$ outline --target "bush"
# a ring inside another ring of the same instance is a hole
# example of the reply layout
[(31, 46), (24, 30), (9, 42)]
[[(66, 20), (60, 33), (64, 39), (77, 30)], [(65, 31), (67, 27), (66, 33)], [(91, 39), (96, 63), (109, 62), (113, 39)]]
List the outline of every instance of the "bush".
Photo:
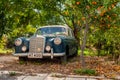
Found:
[(96, 75), (96, 71), (91, 69), (76, 69), (75, 71), (74, 69), (74, 73), (82, 75)]
[(10, 72), (9, 75), (11, 76), (15, 76), (16, 74), (16, 72)]
[(7, 37), (8, 36), (4, 35), (0, 38), (0, 49), (2, 49), (6, 48), (6, 47), (7, 41), (8, 43)]
[(89, 33), (88, 39), (88, 43), (89, 41), (88, 46), (90, 46), (95, 47), (98, 52), (97, 51), (98, 55), (99, 56), (103, 56), (107, 55), (112, 54), (113, 58), (114, 56), (116, 60), (117, 58), (116, 57), (120, 55), (119, 51), (120, 53), (120, 38), (119, 40), (120, 34), (120, 28), (119, 27), (117, 28), (111, 27), (111, 28), (104, 30), (96, 29), (96, 31), (94, 33), (90, 34)]
[(32, 25), (28, 24), (27, 26), (23, 27), (21, 27), (13, 29), (13, 31), (9, 33), (8, 37), (7, 48), (12, 48), (14, 45), (14, 40), (19, 37), (29, 37), (33, 35), (35, 33), (36, 29), (36, 27), (35, 29)]

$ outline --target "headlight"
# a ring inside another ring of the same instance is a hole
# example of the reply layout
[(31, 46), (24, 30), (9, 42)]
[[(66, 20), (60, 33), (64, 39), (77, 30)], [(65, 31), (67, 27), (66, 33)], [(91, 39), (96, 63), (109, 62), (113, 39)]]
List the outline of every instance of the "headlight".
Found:
[(54, 40), (54, 44), (58, 45), (61, 44), (62, 41), (61, 38), (55, 38)]
[(25, 47), (24, 45), (22, 48), (22, 52), (23, 50), (25, 52), (27, 49), (26, 45)]
[(20, 46), (22, 44), (22, 40), (19, 38), (15, 40), (15, 44), (16, 46)]
[(51, 47), (50, 46), (46, 46), (45, 50), (46, 48), (46, 51), (50, 51), (51, 49)]

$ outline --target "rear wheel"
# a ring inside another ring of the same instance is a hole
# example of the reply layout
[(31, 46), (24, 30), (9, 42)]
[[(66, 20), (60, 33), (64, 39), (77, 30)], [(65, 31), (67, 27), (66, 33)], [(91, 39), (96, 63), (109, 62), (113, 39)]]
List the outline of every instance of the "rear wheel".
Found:
[(77, 56), (78, 54), (78, 47), (76, 47), (76, 52), (75, 50), (74, 56)]

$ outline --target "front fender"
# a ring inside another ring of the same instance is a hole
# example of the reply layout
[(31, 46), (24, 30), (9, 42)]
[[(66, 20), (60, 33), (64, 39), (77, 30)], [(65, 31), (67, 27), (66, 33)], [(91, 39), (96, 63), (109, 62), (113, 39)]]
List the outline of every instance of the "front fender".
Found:
[[(29, 50), (29, 40), (23, 37), (19, 38), (22, 40), (22, 44), (19, 46), (15, 46), (15, 53), (24, 53), (30, 51)], [(27, 50), (24, 52), (22, 51), (22, 47), (25, 46), (27, 47)]]
[(52, 38), (46, 41), (46, 47), (47, 45), (51, 46), (52, 50), (53, 48), (53, 53), (61, 53), (65, 52), (64, 40), (62, 38), (62, 41), (60, 45), (56, 45), (54, 42), (54, 38)]

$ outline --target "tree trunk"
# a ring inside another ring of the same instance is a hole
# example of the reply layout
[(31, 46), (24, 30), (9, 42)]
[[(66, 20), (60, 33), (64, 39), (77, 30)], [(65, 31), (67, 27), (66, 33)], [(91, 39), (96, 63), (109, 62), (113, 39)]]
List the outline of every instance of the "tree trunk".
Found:
[(118, 64), (120, 64), (120, 53), (118, 59)]
[(72, 15), (72, 23), (74, 28), (73, 31), (75, 37), (79, 45), (80, 48), (80, 40), (78, 35), (79, 31), (77, 23), (73, 20), (75, 20), (75, 15)]
[(81, 55), (80, 55), (82, 67), (83, 68), (87, 67), (85, 65), (85, 64), (84, 51), (86, 43), (87, 38), (87, 34), (89, 27), (87, 20), (86, 19), (86, 24), (85, 28), (84, 35), (82, 42), (81, 49)]

